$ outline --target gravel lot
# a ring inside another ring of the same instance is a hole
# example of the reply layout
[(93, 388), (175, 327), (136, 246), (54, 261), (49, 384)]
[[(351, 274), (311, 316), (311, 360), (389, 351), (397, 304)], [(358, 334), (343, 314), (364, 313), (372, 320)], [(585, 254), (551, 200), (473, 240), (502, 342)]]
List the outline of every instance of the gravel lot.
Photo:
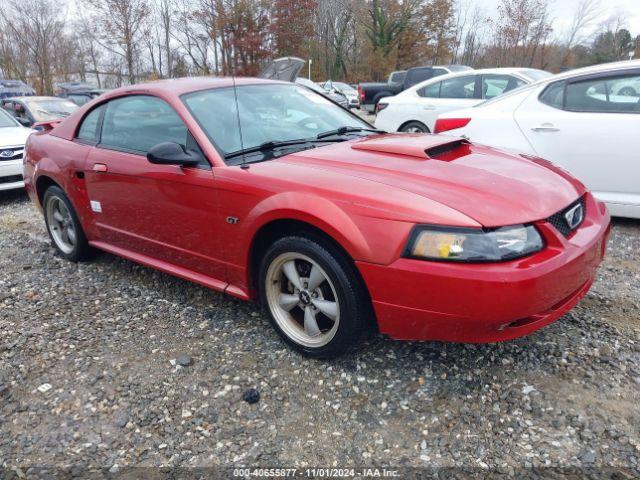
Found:
[[(608, 257), (591, 292), (575, 310), (552, 325), (524, 339), (496, 345), (471, 345), (397, 342), (378, 337), (354, 353), (333, 362), (307, 360), (285, 348), (255, 305), (244, 303), (107, 254), (100, 254), (92, 263), (72, 264), (56, 256), (47, 239), (42, 219), (22, 192), (0, 194), (0, 467), (13, 468), (16, 477), (36, 465), (49, 465), (78, 476), (87, 466), (115, 472), (128, 466), (183, 466), (242, 465), (279, 467), (332, 466), (391, 466), (488, 468), (517, 475), (521, 467), (611, 467), (626, 469), (625, 479), (640, 473), (640, 221), (615, 221)], [(241, 399), (247, 388), (259, 389), (261, 400), (252, 406)]]

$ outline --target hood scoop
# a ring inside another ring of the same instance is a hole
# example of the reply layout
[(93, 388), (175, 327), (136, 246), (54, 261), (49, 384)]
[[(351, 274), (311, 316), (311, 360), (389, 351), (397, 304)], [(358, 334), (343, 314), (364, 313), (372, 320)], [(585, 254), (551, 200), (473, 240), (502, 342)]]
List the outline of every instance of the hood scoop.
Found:
[(357, 150), (410, 157), (424, 160), (429, 159), (451, 161), (466, 155), (470, 154), (470, 141), (450, 136), (417, 134), (388, 134), (368, 138), (352, 143), (351, 148)]

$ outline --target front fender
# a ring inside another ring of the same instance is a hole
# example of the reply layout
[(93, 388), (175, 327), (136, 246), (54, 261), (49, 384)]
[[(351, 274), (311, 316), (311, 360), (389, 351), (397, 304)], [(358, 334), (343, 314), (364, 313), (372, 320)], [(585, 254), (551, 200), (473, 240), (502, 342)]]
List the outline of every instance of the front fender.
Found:
[(369, 259), (372, 254), (371, 248), (365, 237), (356, 223), (338, 204), (326, 198), (311, 193), (301, 192), (284, 192), (272, 196), (258, 203), (251, 211), (246, 219), (245, 226), (248, 234), (243, 236), (244, 240), (243, 250), (249, 258), (254, 235), (265, 225), (273, 221), (283, 219), (298, 220), (312, 225), (328, 234), (344, 248), (354, 260)]

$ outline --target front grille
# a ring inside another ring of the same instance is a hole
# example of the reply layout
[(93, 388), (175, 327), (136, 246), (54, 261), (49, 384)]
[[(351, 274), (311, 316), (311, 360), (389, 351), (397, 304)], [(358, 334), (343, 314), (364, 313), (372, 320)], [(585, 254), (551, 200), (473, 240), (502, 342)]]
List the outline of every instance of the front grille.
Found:
[[(586, 205), (584, 197), (581, 197), (570, 205), (545, 220), (555, 227), (563, 236), (567, 237), (581, 225), (586, 214)], [(578, 224), (571, 228), (565, 216), (568, 212), (577, 205), (581, 205), (583, 210), (582, 218)]]
[(23, 155), (24, 147), (8, 147), (4, 148), (0, 147), (0, 162), (5, 161), (10, 161), (22, 159)]

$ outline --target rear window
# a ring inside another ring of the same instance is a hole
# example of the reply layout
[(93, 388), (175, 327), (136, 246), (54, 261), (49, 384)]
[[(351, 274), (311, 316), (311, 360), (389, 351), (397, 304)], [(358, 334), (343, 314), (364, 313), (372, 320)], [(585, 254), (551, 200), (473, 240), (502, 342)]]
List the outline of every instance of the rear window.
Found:
[(543, 70), (535, 69), (523, 69), (519, 71), (520, 73), (533, 81), (537, 81), (552, 76), (551, 73)]

